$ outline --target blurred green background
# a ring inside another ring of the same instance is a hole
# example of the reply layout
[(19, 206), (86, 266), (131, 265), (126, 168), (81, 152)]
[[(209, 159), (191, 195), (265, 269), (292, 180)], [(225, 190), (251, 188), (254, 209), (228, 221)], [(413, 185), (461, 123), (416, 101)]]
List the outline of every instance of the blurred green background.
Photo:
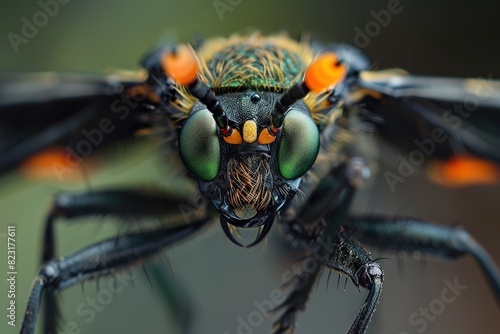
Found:
[[(15, 53), (7, 36), (11, 32), (21, 35), (22, 17), (32, 18), (41, 8), (37, 1), (3, 2), (0, 15), (0, 71), (42, 71), (101, 72), (113, 68), (138, 69), (138, 62), (145, 53), (163, 42), (187, 41), (200, 36), (209, 37), (258, 30), (265, 34), (285, 31), (296, 37), (306, 33), (321, 41), (354, 43), (356, 26), (363, 30), (374, 18), (370, 12), (386, 9), (389, 1), (218, 1), (233, 8), (219, 16), (212, 1), (68, 1), (27, 44), (19, 44), (19, 52)], [(363, 49), (373, 60), (376, 68), (401, 67), (418, 74), (500, 78), (497, 9), (487, 0), (443, 2), (425, 0), (401, 1), (402, 12), (391, 17), (391, 22)], [(282, 253), (277, 238), (280, 230), (273, 231), (268, 251), (241, 249), (227, 243), (221, 230), (215, 226), (198, 238), (167, 253), (174, 272), (196, 307), (193, 333), (237, 333), (238, 317), (246, 318), (255, 308), (252, 303), (269, 299), (270, 293), (282, 283), (281, 276), (291, 264)], [(440, 296), (445, 279), (455, 279), (469, 287), (430, 324), (424, 333), (462, 333), (493, 332), (500, 328), (499, 310), (476, 264), (469, 258), (453, 263), (429, 260), (423, 263), (410, 259), (404, 261), (404, 270), (399, 273), (397, 255), (375, 254), (391, 258), (382, 262), (386, 275), (382, 298), (368, 333), (416, 333), (417, 328), (409, 324), (408, 317)], [(439, 187), (426, 181), (423, 173), (416, 173), (392, 194), (379, 176), (356, 197), (355, 211), (395, 214), (399, 212), (446, 224), (462, 224), (500, 261), (499, 186), (479, 186), (453, 190)], [(54, 193), (61, 190), (86, 189), (85, 185), (29, 181), (12, 172), (0, 181), (0, 234), (5, 233), (7, 225), (17, 225), (18, 279), (17, 284), (18, 324), (20, 323), (31, 283), (37, 272), (42, 223)], [(132, 271), (135, 282), (118, 295), (89, 323), (75, 312), (78, 305), (98, 293), (94, 282), (87, 283), (84, 292), (76, 286), (61, 294), (64, 321), (76, 321), (82, 333), (175, 333), (171, 317), (158, 298), (158, 287), (150, 287), (141, 269)], [(297, 333), (341, 333), (347, 330), (366, 293), (359, 293), (349, 282), (345, 292), (336, 290), (336, 276), (327, 290), (324, 276), (311, 298), (307, 311), (300, 317)], [(160, 180), (163, 176), (161, 159), (144, 148), (135, 160), (126, 158), (91, 177), (90, 183), (94, 188)], [(58, 229), (60, 255), (68, 254), (79, 248), (116, 233), (111, 226), (100, 228), (104, 223), (100, 220), (82, 225), (62, 226)], [(399, 153), (387, 146), (372, 143), (370, 138), (363, 139), (385, 158), (378, 171), (394, 170)], [(272, 316), (252, 333), (270, 333)], [(7, 325), (3, 314), (0, 326), (0, 333), (17, 333)], [(6, 285), (4, 277), (0, 281), (0, 294), (4, 311)], [(0, 259), (0, 267), (4, 273), (6, 259)]]

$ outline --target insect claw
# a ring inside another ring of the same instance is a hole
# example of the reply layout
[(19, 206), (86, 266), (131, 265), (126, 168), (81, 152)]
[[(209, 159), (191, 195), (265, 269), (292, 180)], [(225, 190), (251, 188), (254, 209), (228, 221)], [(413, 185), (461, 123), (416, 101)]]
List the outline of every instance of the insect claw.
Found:
[(256, 238), (255, 241), (245, 247), (247, 248), (251, 247), (257, 244), (267, 235), (270, 230), (272, 226), (274, 221), (274, 217), (273, 216), (272, 220), (266, 222), (263, 226), (259, 231), (259, 233)]
[(228, 238), (229, 239), (235, 244), (241, 247), (245, 247), (242, 244), (235, 239), (225, 219), (221, 216), (220, 219), (221, 225), (224, 232)]

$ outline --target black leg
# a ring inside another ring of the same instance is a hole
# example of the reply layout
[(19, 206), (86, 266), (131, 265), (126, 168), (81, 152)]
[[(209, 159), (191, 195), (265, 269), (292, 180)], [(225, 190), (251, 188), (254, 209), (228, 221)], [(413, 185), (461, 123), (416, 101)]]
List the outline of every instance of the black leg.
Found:
[(187, 334), (191, 332), (191, 326), (193, 319), (193, 308), (188, 297), (180, 283), (169, 271), (168, 273), (169, 268), (159, 263), (159, 261), (154, 261), (150, 265), (149, 263), (146, 270), (150, 273), (152, 281), (156, 283), (154, 286), (155, 291), (158, 291), (170, 312), (171, 317), (176, 320), (177, 325), (178, 324), (180, 333)]
[(493, 260), (483, 247), (461, 227), (451, 227), (435, 225), (430, 223), (408, 218), (399, 218), (391, 221), (384, 217), (357, 217), (349, 220), (345, 225), (346, 232), (364, 243), (373, 245), (383, 249), (399, 251), (418, 251), (440, 257), (451, 259), (456, 259), (467, 254), (472, 255), (479, 264), (496, 295), (497, 300), (500, 304), (500, 271)]
[[(175, 224), (183, 221), (187, 223), (203, 214), (204, 208), (198, 205), (188, 205), (157, 189), (144, 189), (121, 189), (98, 191), (83, 193), (59, 193), (55, 198), (45, 226), (42, 255), (42, 264), (55, 258), (56, 250), (56, 239), (54, 233), (54, 225), (57, 218), (71, 219), (80, 217), (97, 215), (116, 216), (123, 218), (168, 217), (169, 224)], [(56, 333), (57, 324), (58, 306), (54, 294), (49, 291), (43, 298), (44, 307), (43, 326), (45, 334)]]
[(321, 270), (321, 265), (313, 259), (310, 263), (314, 266), (311, 270), (309, 267), (303, 268), (302, 272), (295, 274), (285, 285), (285, 287), (292, 286), (292, 290), (283, 303), (277, 307), (272, 311), (277, 311), (282, 309), (286, 309), (273, 326), (274, 330), (274, 334), (290, 334), (294, 332), (295, 326), (297, 319), (298, 313), (304, 310), (311, 290)]
[(354, 239), (350, 238), (344, 233), (339, 232), (334, 242), (331, 250), (332, 254), (324, 262), (327, 267), (334, 269), (343, 273), (349, 277), (356, 287), (362, 287), (369, 290), (369, 294), (361, 308), (348, 332), (351, 334), (365, 333), (376, 306), (379, 300), (382, 289), (383, 277), (383, 272), (379, 264), (371, 259), (369, 255)]
[[(51, 293), (47, 293), (43, 299), (43, 313), (42, 319), (43, 333), (48, 334), (53, 334), (57, 333), (57, 320), (60, 315), (59, 308), (55, 296)], [(43, 242), (41, 263), (42, 265), (55, 257), (55, 248), (54, 221), (52, 213), (51, 213), (46, 221)]]
[(166, 227), (158, 230), (124, 235), (117, 238), (108, 239), (93, 245), (60, 260), (53, 260), (44, 264), (39, 274), (35, 280), (29, 300), (21, 330), (23, 334), (34, 333), (41, 300), (44, 290), (59, 291), (84, 281), (112, 274), (118, 270), (123, 270), (131, 266), (140, 265), (142, 261), (156, 254), (168, 246), (189, 237), (208, 222), (204, 217), (190, 224), (173, 227)]
[(348, 333), (354, 334), (364, 333), (373, 314), (381, 294), (383, 278), (383, 273), (380, 265), (372, 260), (369, 255), (355, 240), (339, 230), (344, 222), (356, 188), (368, 175), (368, 169), (361, 158), (352, 158), (345, 163), (332, 170), (323, 183), (314, 190), (309, 198), (310, 203), (303, 206), (303, 210), (299, 212), (294, 220), (284, 222), (288, 239), (294, 245), (302, 248), (307, 259), (308, 266), (301, 272), (292, 277), (289, 285), (293, 285), (293, 290), (282, 305), (276, 309), (287, 308), (275, 324), (275, 333), (293, 333), (298, 312), (304, 310), (310, 291), (322, 268), (326, 267), (343, 273), (352, 280), (356, 287), (362, 287), (369, 290), (369, 295), (357, 315)]
[(203, 213), (205, 207), (196, 203), (191, 205), (174, 198), (169, 194), (157, 189), (152, 189), (144, 188), (142, 189), (119, 189), (96, 191), (84, 193), (76, 193), (64, 192), (57, 194), (53, 201), (51, 210), (47, 218), (45, 226), (43, 250), (42, 251), (42, 262), (53, 259), (56, 251), (55, 247), (54, 224), (57, 218), (72, 219), (87, 216), (112, 216), (126, 219), (133, 218), (163, 217), (168, 216), (171, 223), (175, 224), (182, 221), (189, 222), (192, 217)]
[[(275, 334), (293, 333), (298, 312), (304, 310), (308, 297), (322, 267), (326, 267), (341, 272), (351, 279), (354, 285), (369, 290), (369, 294), (357, 315), (348, 333), (353, 334), (365, 333), (369, 322), (374, 312), (380, 297), (383, 281), (383, 272), (379, 264), (371, 259), (368, 253), (361, 247), (359, 243), (342, 232), (338, 232), (335, 237), (326, 243), (322, 239), (322, 235), (318, 235), (315, 240), (299, 232), (302, 228), (296, 225), (293, 229), (295, 236), (294, 241), (303, 240), (302, 246), (305, 245), (307, 257), (303, 262), (303, 271), (294, 275), (287, 285), (293, 285), (293, 289), (285, 301), (277, 309), (287, 308), (275, 324)], [(310, 240), (306, 245), (306, 237)]]

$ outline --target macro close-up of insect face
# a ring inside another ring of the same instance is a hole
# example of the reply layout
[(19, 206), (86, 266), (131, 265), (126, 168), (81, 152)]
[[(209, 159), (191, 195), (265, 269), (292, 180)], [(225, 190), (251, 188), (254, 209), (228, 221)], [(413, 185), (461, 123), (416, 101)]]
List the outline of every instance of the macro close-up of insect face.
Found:
[[(288, 43), (294, 48), (300, 48), (284, 37), (265, 39), (256, 35), (252, 37), (236, 37), (214, 50), (209, 40), (200, 53), (211, 52), (216, 56), (200, 67), (208, 69), (206, 76), (212, 78), (210, 82), (213, 90), (219, 94), (218, 99), (215, 95), (203, 96), (206, 103), (189, 110), (190, 116), (182, 128), (179, 138), (179, 150), (184, 163), (198, 180), (200, 191), (219, 211), (222, 225), (229, 238), (240, 245), (233, 237), (228, 225), (239, 227), (263, 227), (254, 244), (260, 242), (270, 229), (277, 213), (294, 197), (300, 183), (300, 179), (313, 165), (319, 151), (319, 133), (306, 105), (288, 93), (278, 93), (302, 76), (303, 60), (289, 50), (280, 47), (278, 43)], [(177, 55), (189, 57), (189, 50), (183, 55)], [(206, 94), (205, 88), (200, 96)], [(194, 86), (204, 84), (197, 82)], [(206, 105), (212, 106), (210, 111)], [(336, 76), (334, 80), (342, 79)], [(192, 87), (199, 90), (204, 88)]]
[[(7, 296), (6, 320), (0, 326), (1, 333), (228, 333), (446, 333), (495, 332), (499, 326), (500, 276), (499, 264), (500, 126), (500, 75), (496, 63), (500, 48), (485, 45), (466, 38), (467, 27), (486, 25), (483, 11), (468, 13), (471, 23), (464, 28), (462, 7), (389, 0), (371, 4), (271, 3), (252, 6), (244, 1), (152, 2), (142, 6), (125, 1), (115, 6), (93, 2), (85, 4), (48, 0), (12, 8), (0, 27), (6, 36), (0, 57), (0, 204), (2, 215), (0, 242), (7, 266), (0, 293)], [(435, 30), (444, 31), (450, 26), (446, 48)], [(333, 10), (339, 18), (337, 33), (330, 30)], [(429, 29), (414, 24), (427, 14)], [(273, 14), (285, 8), (290, 11), (283, 19)], [(172, 16), (166, 24), (162, 12)], [(261, 26), (254, 21), (262, 13)], [(288, 22), (304, 22), (300, 28)]]

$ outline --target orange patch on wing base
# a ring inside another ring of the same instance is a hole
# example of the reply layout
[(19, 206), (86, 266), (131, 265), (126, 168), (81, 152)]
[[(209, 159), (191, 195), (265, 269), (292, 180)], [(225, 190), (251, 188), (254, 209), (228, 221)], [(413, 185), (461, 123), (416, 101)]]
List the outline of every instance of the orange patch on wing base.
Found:
[(316, 60), (308, 67), (304, 79), (307, 86), (311, 91), (317, 92), (321, 92), (325, 90), (329, 87), (336, 84), (345, 77), (346, 71), (346, 67), (338, 62), (338, 60), (335, 54), (330, 52), (326, 52), (318, 56)]
[(160, 97), (153, 91), (149, 89), (142, 85), (138, 85), (138, 86), (131, 87), (131, 88), (127, 90), (126, 94), (131, 97), (134, 98), (146, 97), (149, 101), (156, 103), (160, 103)]
[(468, 156), (456, 156), (443, 163), (436, 163), (430, 166), (429, 173), (432, 180), (442, 185), (452, 187), (458, 187), (479, 184), (494, 184), (500, 182), (500, 166), (482, 159)]
[(163, 56), (162, 63), (162, 67), (166, 74), (174, 79), (178, 83), (181, 85), (187, 85), (193, 82), (197, 79), (198, 71), (198, 61), (194, 53), (191, 48), (186, 45), (179, 45), (175, 53), (173, 52), (167, 53)]
[[(83, 180), (84, 175), (79, 168), (71, 164), (74, 160), (69, 155), (68, 151), (61, 147), (55, 147), (53, 148), (49, 148), (29, 157), (20, 165), (19, 172), (26, 178), (34, 180), (45, 180), (70, 181), (74, 182)], [(95, 158), (86, 158), (85, 163), (86, 171), (92, 172), (99, 164)]]

